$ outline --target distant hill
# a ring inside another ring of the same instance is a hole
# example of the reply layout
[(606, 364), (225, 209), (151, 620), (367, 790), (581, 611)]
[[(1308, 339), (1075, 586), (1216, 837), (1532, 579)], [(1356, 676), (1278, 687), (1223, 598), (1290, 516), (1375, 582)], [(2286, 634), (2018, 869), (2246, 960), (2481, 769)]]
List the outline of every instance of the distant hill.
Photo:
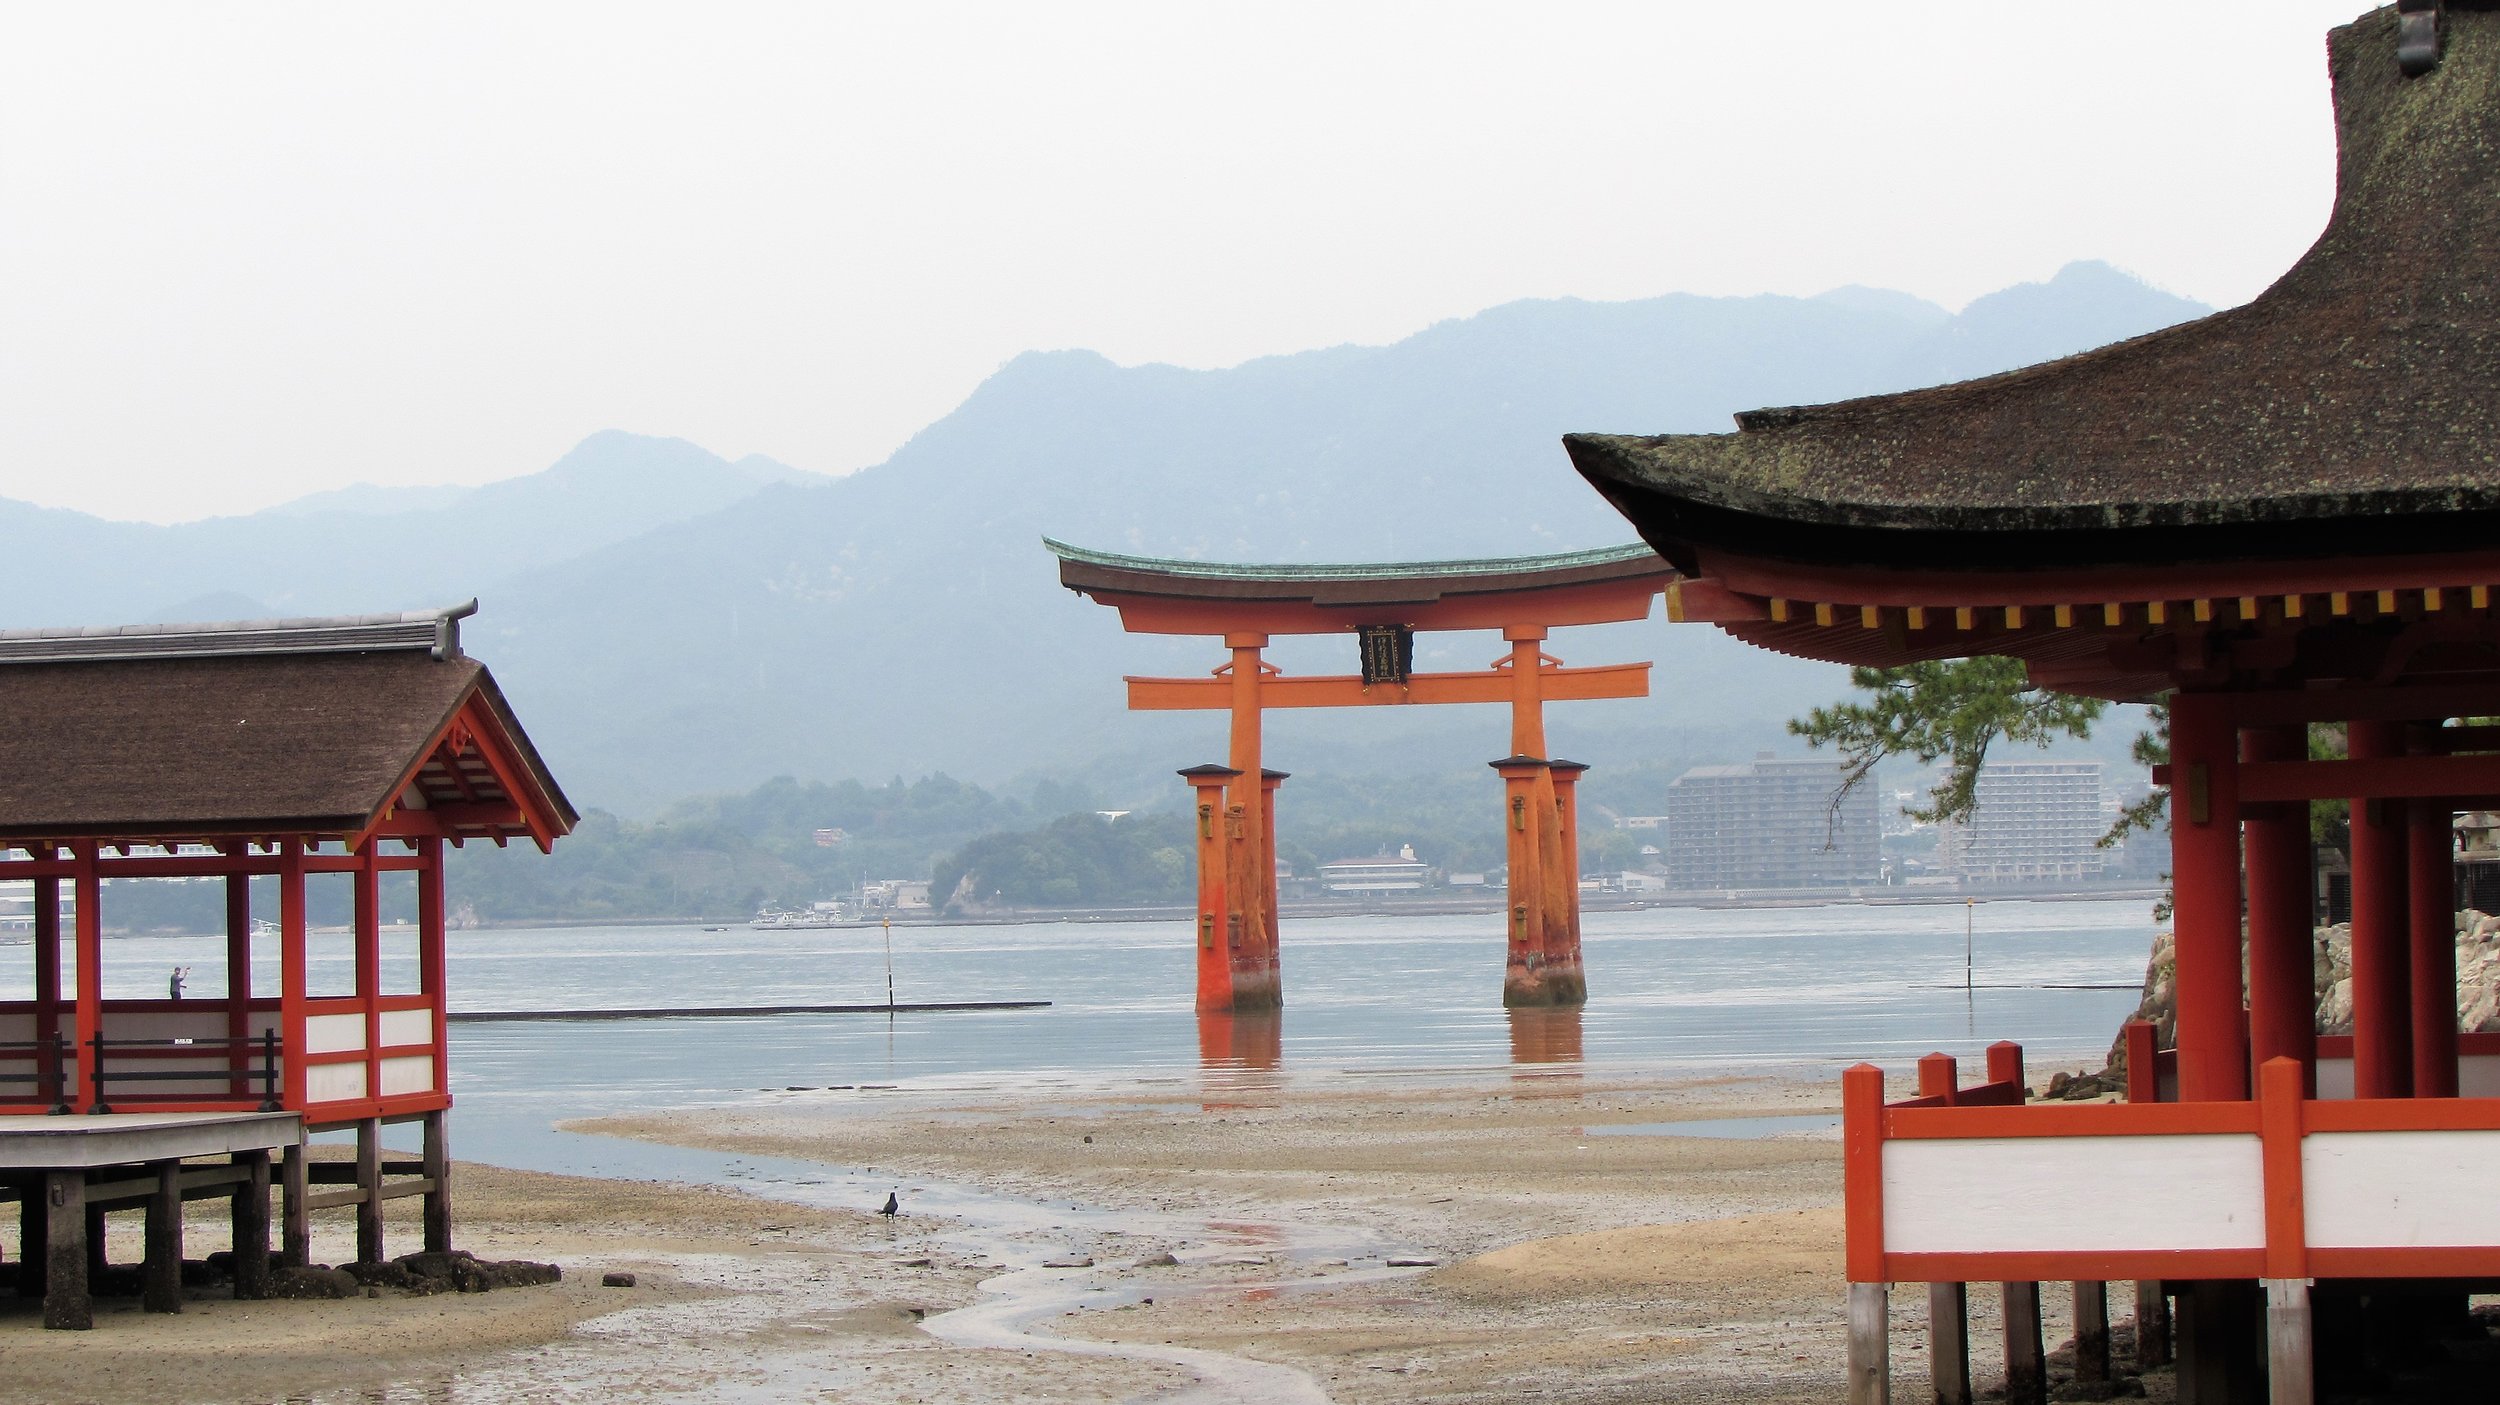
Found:
[(112, 521), (0, 499), (0, 537), (11, 545), (0, 557), (0, 617), (15, 627), (176, 619), (179, 605), (231, 609), (239, 598), (273, 615), (357, 613), (455, 602), (511, 575), (722, 509), (770, 484), (823, 480), (759, 457), (732, 463), (687, 442), (608, 431), (592, 435), (543, 472), (472, 488), (380, 489), (365, 485), (315, 495), (257, 513), (167, 526)]
[[(1172, 768), (1217, 755), (1222, 731), (1214, 719), (1125, 714), (1120, 674), (1203, 671), (1219, 660), (1207, 643), (1123, 637), (1112, 614), (1060, 589), (1041, 535), (1128, 552), (1240, 561), (1397, 559), (1534, 553), (1624, 542), (1629, 530), (1570, 470), (1556, 442), (1565, 431), (1717, 432), (1743, 408), (1846, 398), (2049, 359), (2203, 312), (2100, 265), (2076, 265), (2049, 282), (2003, 291), (1955, 315), (1903, 294), (1852, 288), (1817, 298), (1670, 296), (1634, 302), (1527, 301), (1436, 325), (1391, 346), (1329, 348), (1212, 371), (1119, 366), (1086, 351), (1020, 355), (884, 463), (834, 481), (760, 461), (729, 463), (681, 441), (597, 434), (545, 473), (443, 497), (352, 488), (250, 516), (159, 529), (0, 502), (0, 529), (26, 548), (0, 560), (0, 611), (12, 625), (151, 618), (166, 604), (229, 592), (286, 613), (397, 608), (481, 595), (486, 609), (469, 629), (577, 800), (641, 813), (689, 792), (742, 790), (776, 774), (873, 780), (940, 769), (987, 786), (1029, 772), (1083, 773), (1114, 804), (1165, 792)], [(1606, 767), (1671, 755), (1735, 754), (1777, 741), (1779, 721), (1843, 687), (1840, 673), (1653, 621), (1557, 640), (1569, 661), (1658, 658), (1657, 698), (1555, 709), (1556, 747)], [(1298, 714), (1274, 720), (1274, 764), (1393, 770), (1471, 765), (1503, 750), (1499, 719), (1448, 709), (1388, 715)], [(1500, 651), (1491, 636), (1423, 640), (1425, 667), (1476, 666)], [(1351, 670), (1351, 648), (1335, 639), (1279, 649), (1288, 670)]]

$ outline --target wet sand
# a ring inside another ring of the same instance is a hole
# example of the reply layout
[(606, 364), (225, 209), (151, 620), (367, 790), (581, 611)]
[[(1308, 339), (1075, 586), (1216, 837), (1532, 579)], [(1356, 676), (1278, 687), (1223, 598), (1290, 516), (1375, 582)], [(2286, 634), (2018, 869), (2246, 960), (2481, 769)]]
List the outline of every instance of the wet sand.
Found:
[[(1184, 1103), (1105, 1095), (793, 1093), (747, 1107), (605, 1119), (576, 1129), (848, 1169), (759, 1186), (770, 1197), (464, 1167), (459, 1187), (462, 1248), (564, 1264), (564, 1284), (468, 1297), (242, 1305), (213, 1296), (173, 1319), (105, 1303), (92, 1334), (42, 1333), (32, 1307), (0, 1301), (0, 1400), (376, 1401), (628, 1399), (986, 1401), (1827, 1401), (1842, 1391), (1839, 1139), (1829, 1130), (1752, 1138), (1604, 1134), (1602, 1128), (1829, 1110), (1835, 1089), (1765, 1076), (1685, 1081), (1455, 1073), (1440, 1079), (1351, 1078)], [(1925, 1398), (1916, 1294), (1896, 1294), (1897, 1399)], [(1975, 1371), (1996, 1380), (1987, 1294), (1974, 1289)], [(324, 1219), (317, 1258), (347, 1252), (344, 1215)], [(891, 1221), (870, 1213), (890, 1184), (906, 1212)], [(637, 1273), (632, 1290), (597, 1286), (608, 1269)], [(192, 1253), (216, 1247), (206, 1223), (194, 1223)], [(400, 1201), (394, 1247), (415, 1237)]]

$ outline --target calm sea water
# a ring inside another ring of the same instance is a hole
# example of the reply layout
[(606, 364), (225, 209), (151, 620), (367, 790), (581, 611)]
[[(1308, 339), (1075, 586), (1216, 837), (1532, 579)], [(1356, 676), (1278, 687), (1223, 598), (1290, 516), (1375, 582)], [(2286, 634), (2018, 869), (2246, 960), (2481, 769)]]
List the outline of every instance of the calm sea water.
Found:
[[(1575, 1064), (1597, 1074), (1760, 1066), (1825, 1073), (1862, 1058), (1899, 1066), (1934, 1048), (1966, 1056), (1999, 1037), (2023, 1041), (2037, 1066), (2096, 1060), (2133, 1007), (2154, 928), (2145, 901), (1986, 902), (1974, 910), (1977, 991), (1962, 990), (1966, 909), (1960, 904), (1588, 913), (1583, 927), (1590, 1002), (1584, 1012), (1506, 1014), (1498, 1004), (1503, 946), (1498, 916), (1360, 917), (1285, 922), (1282, 958), (1288, 1008), (1274, 1021), (1202, 1021), (1192, 1012), (1193, 956), (1187, 922), (898, 927), (892, 933), (893, 986), (900, 1002), (1047, 999), (1050, 1009), (988, 1013), (470, 1024), (453, 1027), (459, 1155), (549, 1170), (614, 1172), (606, 1142), (548, 1133), (553, 1120), (619, 1111), (734, 1101), (792, 1087), (864, 1086), (853, 1106), (920, 1091), (986, 1090), (1185, 1099), (1244, 1079), (1295, 1082)], [(797, 931), (630, 927), (455, 932), (449, 947), (454, 1010), (530, 1010), (883, 1002), (888, 978), (884, 935), (876, 929)], [(163, 996), (171, 967), (190, 964), (195, 997), (223, 991), (221, 940), (134, 937), (107, 943), (107, 996)], [(0, 998), (25, 998), (32, 965), (22, 946), (0, 947)], [(315, 939), (315, 989), (334, 987), (349, 967), (345, 941)], [(666, 1174), (637, 1154), (634, 1174)], [(255, 987), (274, 989), (275, 971), (262, 968)]]

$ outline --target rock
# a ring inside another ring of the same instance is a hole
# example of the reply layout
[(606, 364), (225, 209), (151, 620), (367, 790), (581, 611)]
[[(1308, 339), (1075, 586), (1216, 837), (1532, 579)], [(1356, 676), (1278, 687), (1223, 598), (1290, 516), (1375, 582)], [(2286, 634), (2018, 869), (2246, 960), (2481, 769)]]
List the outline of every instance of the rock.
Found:
[(1435, 1258), (1419, 1257), (1401, 1257), (1390, 1257), (1386, 1261), (1386, 1266), (1394, 1268), (1427, 1267), (1439, 1266), (1441, 1261)]
[(1167, 1251), (1139, 1260), (1135, 1266), (1141, 1268), (1174, 1267), (1180, 1263), (1175, 1256)]
[(1065, 1256), (1046, 1260), (1041, 1265), (1046, 1268), (1063, 1269), (1089, 1268), (1094, 1266), (1094, 1259), (1086, 1256)]
[(270, 1288), (272, 1297), (282, 1299), (328, 1299), (341, 1300), (362, 1296), (365, 1287), (350, 1273), (320, 1265), (302, 1267), (279, 1266), (272, 1270)]
[(462, 1250), (445, 1253), (420, 1253), (403, 1256), (387, 1266), (406, 1275), (396, 1282), (413, 1293), (426, 1294), (448, 1291), (482, 1292), (504, 1287), (543, 1285), (561, 1281), (561, 1269), (555, 1265), (521, 1261), (483, 1261)]
[(602, 1275), (602, 1286), (612, 1288), (632, 1288), (638, 1285), (635, 1273), (612, 1271)]

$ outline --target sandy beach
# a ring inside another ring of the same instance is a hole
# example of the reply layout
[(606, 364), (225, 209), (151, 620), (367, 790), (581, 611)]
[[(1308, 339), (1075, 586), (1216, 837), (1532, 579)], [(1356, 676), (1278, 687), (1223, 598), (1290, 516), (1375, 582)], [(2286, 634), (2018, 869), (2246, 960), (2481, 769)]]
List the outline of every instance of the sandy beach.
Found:
[[(141, 1315), (134, 1301), (105, 1301), (93, 1333), (43, 1333), (32, 1303), (0, 1301), (1, 1400), (285, 1402), (654, 1399), (895, 1401), (1822, 1401), (1841, 1388), (1839, 1151), (1829, 1087), (1768, 1076), (1679, 1081), (1535, 1073), (1359, 1078), (1227, 1093), (1212, 1102), (1054, 1091), (1046, 1105), (1010, 1094), (788, 1093), (749, 1106), (607, 1119), (574, 1128), (757, 1158), (753, 1193), (462, 1168), (459, 1242), (484, 1257), (551, 1259), (567, 1270), (560, 1286), (422, 1298), (240, 1304), (206, 1289), (177, 1318)], [(1922, 1399), (1925, 1375), (1912, 1293), (1896, 1303), (1899, 1399)], [(1994, 1380), (1987, 1293), (1973, 1291), (1977, 1374)], [(348, 1222), (324, 1216), (315, 1257), (334, 1262), (349, 1252)], [(194, 1209), (191, 1253), (218, 1247), (206, 1205)], [(115, 1260), (135, 1258), (136, 1216), (116, 1216)], [(2051, 1290), (2051, 1343), (2063, 1339), (2061, 1294)], [(902, 1215), (873, 1214), (887, 1187), (900, 1193)], [(613, 1270), (636, 1275), (633, 1288), (599, 1286)]]

